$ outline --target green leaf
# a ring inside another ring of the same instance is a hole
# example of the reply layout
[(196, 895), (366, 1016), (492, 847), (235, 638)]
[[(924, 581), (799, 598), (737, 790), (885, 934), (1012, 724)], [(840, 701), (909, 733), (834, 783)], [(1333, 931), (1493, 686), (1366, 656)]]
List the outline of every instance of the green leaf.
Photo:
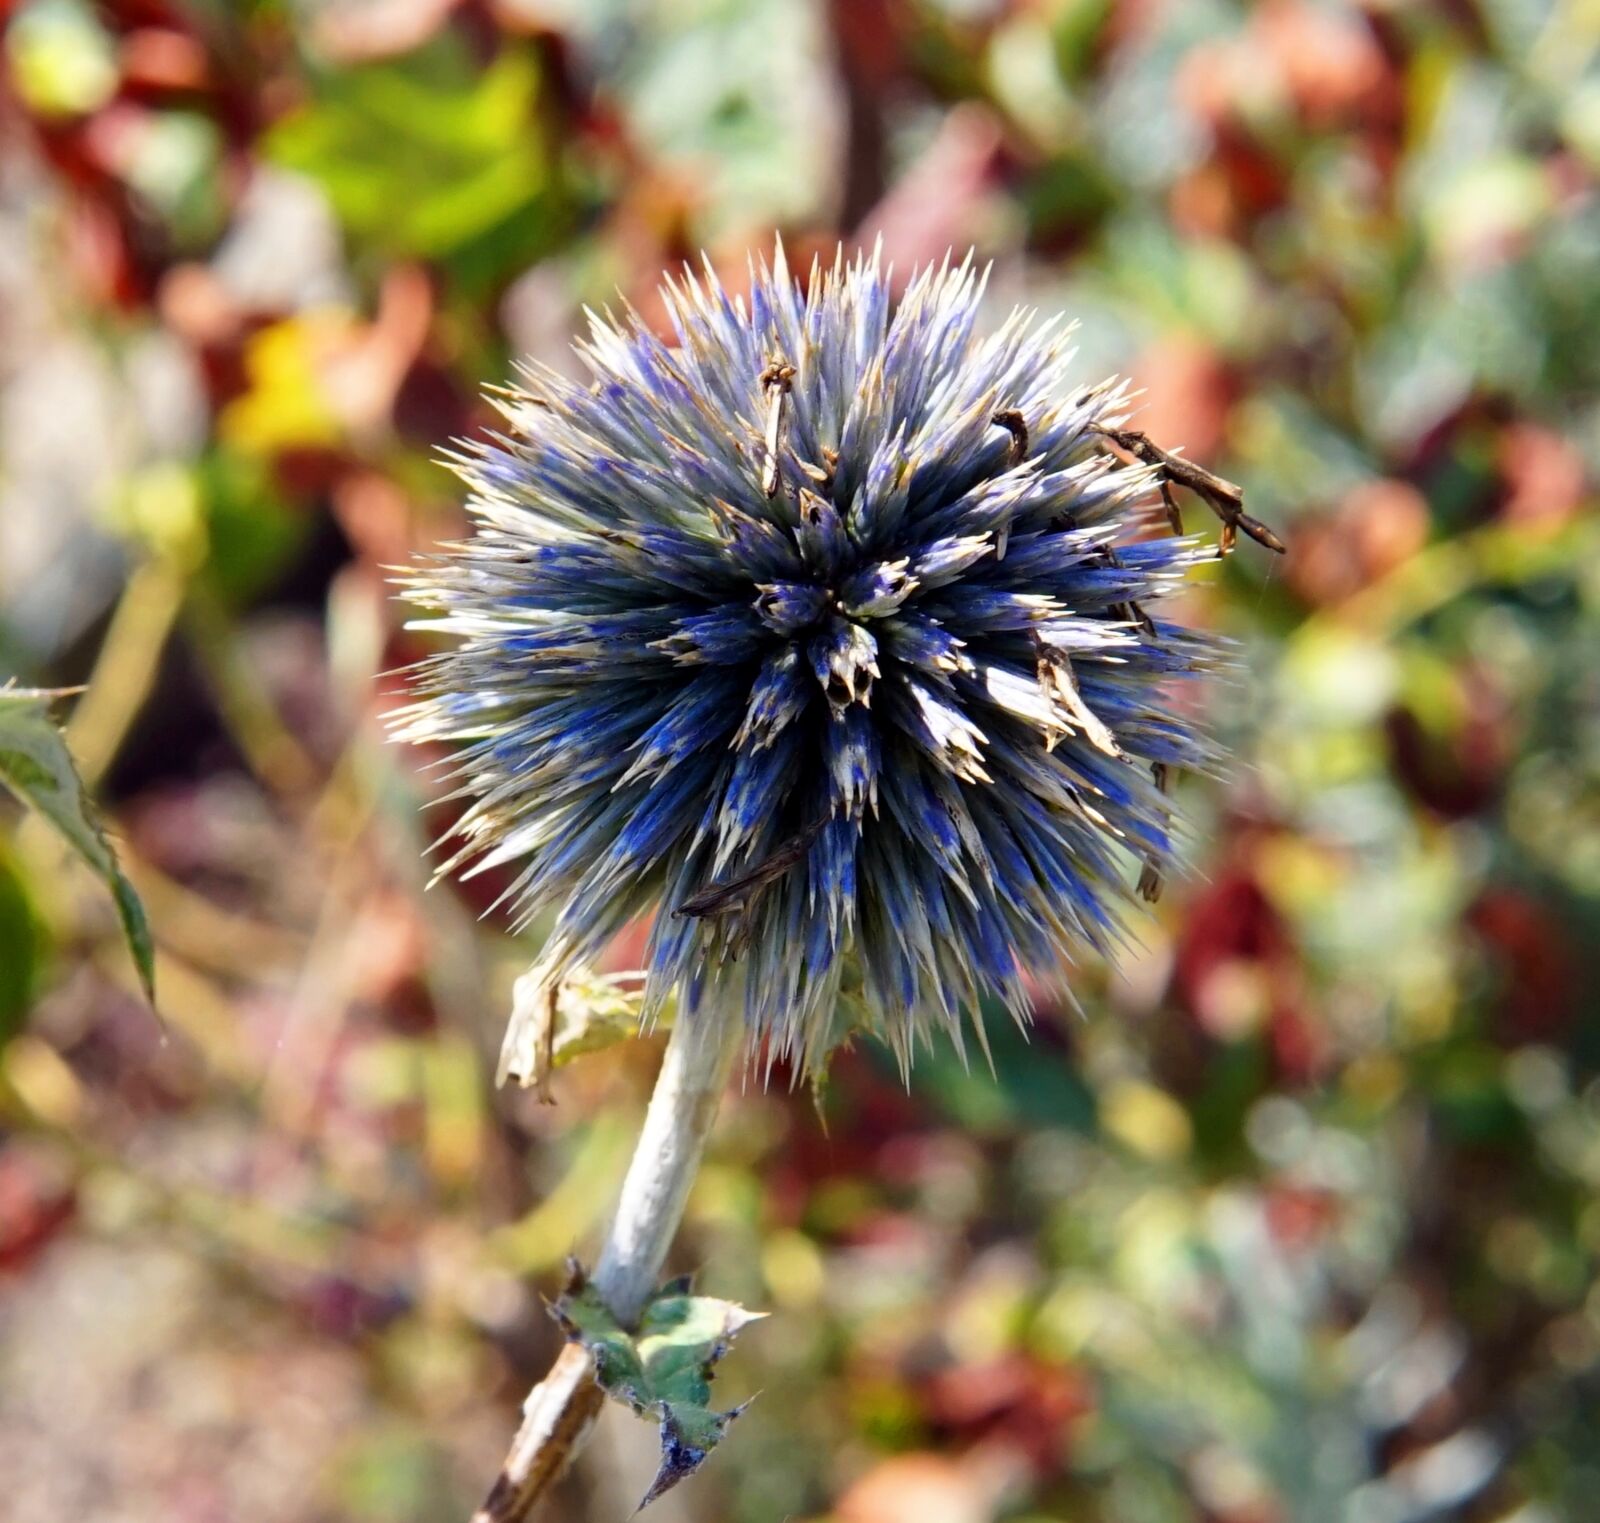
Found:
[(698, 1467), (744, 1407), (719, 1412), (710, 1408), (712, 1366), (725, 1354), (734, 1336), (746, 1325), (763, 1317), (729, 1301), (692, 1295), (687, 1277), (668, 1284), (647, 1304), (634, 1331), (623, 1327), (574, 1263), (568, 1289), (551, 1310), (569, 1338), (583, 1345), (594, 1359), (599, 1383), (605, 1392), (640, 1415), (653, 1415), (659, 1420), (662, 1455), (656, 1477), (638, 1506), (647, 1506)]
[(0, 841), (0, 1046), (19, 1029), (28, 1008), (47, 947), (44, 929), (31, 902), (25, 880), (8, 846)]
[(47, 713), (53, 692), (9, 687), (0, 690), (0, 780), (25, 804), (42, 813), (109, 888), (116, 905), (123, 932), (147, 998), (154, 1004), (154, 949), (146, 917), (137, 895), (120, 869), (60, 733)]
[(508, 47), (482, 68), (459, 38), (448, 32), (409, 55), (314, 77), (316, 88), (307, 102), (281, 119), (264, 138), (264, 157), (316, 179), (353, 238), (385, 254), (441, 261), (468, 260), (475, 249), (510, 235), (498, 253), (506, 262), (499, 273), (520, 267), (546, 238), (552, 173), (540, 119), (538, 59), (530, 48)]

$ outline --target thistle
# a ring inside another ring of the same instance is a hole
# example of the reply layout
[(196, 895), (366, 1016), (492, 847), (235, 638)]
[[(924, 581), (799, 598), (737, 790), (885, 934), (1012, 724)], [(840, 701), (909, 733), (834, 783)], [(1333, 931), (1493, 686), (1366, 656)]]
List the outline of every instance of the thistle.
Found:
[[(1203, 764), (1207, 744), (1168, 707), (1168, 680), (1206, 666), (1207, 644), (1151, 612), (1202, 552), (1189, 540), (1141, 537), (1159, 472), (1118, 462), (1103, 445), (1129, 411), (1123, 386), (1070, 386), (1070, 331), (1019, 311), (987, 338), (975, 333), (983, 282), (970, 263), (922, 272), (896, 307), (877, 255), (792, 282), (780, 253), (753, 273), (748, 302), (688, 273), (663, 291), (677, 343), (666, 345), (636, 316), (592, 318), (586, 387), (540, 369), (501, 402), (511, 430), (458, 456), (478, 532), (414, 574), (411, 595), (459, 645), (424, 664), (407, 735), (456, 744), (455, 782), (472, 799), (446, 870), (517, 866), (509, 893), (521, 922), (557, 911), (533, 983), (553, 990), (634, 916), (657, 912), (647, 951), (646, 1018), (672, 993), (688, 1020), (710, 999), (736, 1000), (751, 1043), (814, 1068), (854, 1021), (885, 1037), (903, 1060), (936, 1027), (958, 1039), (987, 997), (1026, 1019), (1024, 972), (1055, 974), (1079, 943), (1106, 951), (1118, 937), (1131, 855), (1156, 871), (1173, 849), (1163, 769)], [(538, 1067), (536, 1019), (508, 1032), (503, 1069), (526, 1080)]]
[[(1172, 680), (1206, 668), (1214, 649), (1155, 611), (1203, 550), (1160, 530), (1160, 505), (1178, 528), (1170, 482), (1194, 489), (1224, 518), (1224, 548), (1237, 528), (1278, 546), (1240, 507), (1236, 489), (1128, 431), (1125, 387), (1072, 385), (1070, 330), (1018, 311), (988, 337), (976, 332), (983, 281), (970, 262), (921, 272), (896, 305), (877, 253), (792, 281), (781, 252), (752, 271), (749, 299), (728, 296), (711, 270), (665, 282), (670, 345), (636, 316), (591, 318), (585, 386), (540, 369), (500, 399), (510, 429), (457, 455), (477, 532), (413, 574), (410, 595), (457, 644), (420, 667), (421, 697), (403, 720), (408, 738), (451, 745), (456, 787), (470, 800), (443, 871), (514, 867), (507, 894), (521, 923), (555, 915), (506, 1037), (501, 1075), (543, 1082), (558, 989), (631, 919), (653, 913), (642, 1015), (676, 999), (675, 1033), (594, 1286), (623, 1326), (637, 1321), (670, 1238), (732, 1050), (742, 1046), (814, 1071), (852, 1025), (873, 1029), (908, 1063), (917, 1044), (941, 1028), (958, 1042), (991, 1001), (1027, 1019), (1026, 973), (1060, 975), (1076, 947), (1113, 948), (1135, 889), (1153, 898), (1173, 849), (1169, 771), (1206, 763), (1208, 743), (1168, 705)], [(548, 1471), (548, 1444), (567, 1443), (595, 1366), (590, 1350), (539, 1387), (485, 1517), (518, 1517)]]

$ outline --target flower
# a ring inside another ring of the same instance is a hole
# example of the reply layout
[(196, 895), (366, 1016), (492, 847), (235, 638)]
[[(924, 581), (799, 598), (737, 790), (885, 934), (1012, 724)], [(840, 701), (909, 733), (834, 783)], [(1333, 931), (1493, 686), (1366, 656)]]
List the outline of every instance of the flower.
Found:
[[(1202, 553), (1193, 541), (1154, 533), (1153, 470), (1107, 453), (1104, 438), (1130, 411), (1123, 385), (1069, 386), (1070, 330), (1019, 311), (987, 337), (976, 332), (984, 281), (969, 261), (922, 271), (896, 306), (878, 253), (813, 271), (802, 293), (779, 251), (752, 271), (748, 302), (689, 272), (663, 287), (676, 342), (665, 343), (636, 315), (591, 317), (586, 386), (539, 369), (501, 403), (511, 429), (457, 455), (477, 532), (412, 572), (410, 594), (458, 644), (422, 663), (404, 735), (454, 745), (453, 778), (472, 803), (453, 830), (460, 847), (440, 870), (518, 866), (509, 892), (522, 923), (555, 912), (533, 982), (551, 993), (630, 920), (653, 910), (644, 1001), (647, 1019), (675, 994), (682, 1020), (711, 1002), (737, 1002), (753, 1043), (814, 1068), (855, 1023), (880, 1032), (906, 1063), (919, 1039), (941, 1026), (958, 1040), (987, 999), (1028, 1017), (1024, 971), (1060, 973), (1078, 944), (1109, 951), (1122, 935), (1130, 862), (1142, 859), (1147, 898), (1173, 846), (1166, 769), (1204, 765), (1208, 742), (1169, 707), (1170, 680), (1212, 665), (1211, 643), (1149, 612)], [(513, 1019), (502, 1068), (526, 1081), (538, 1068), (533, 1021)]]

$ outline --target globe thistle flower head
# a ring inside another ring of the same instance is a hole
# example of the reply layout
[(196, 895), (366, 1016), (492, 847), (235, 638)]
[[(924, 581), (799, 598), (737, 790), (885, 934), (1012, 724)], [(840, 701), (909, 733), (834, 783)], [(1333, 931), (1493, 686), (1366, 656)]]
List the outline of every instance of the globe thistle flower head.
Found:
[[(1072, 384), (1069, 331), (1019, 311), (988, 335), (977, 331), (983, 281), (970, 262), (922, 271), (897, 303), (877, 253), (793, 281), (781, 252), (752, 271), (747, 300), (688, 272), (663, 289), (675, 341), (666, 343), (636, 316), (594, 318), (582, 355), (591, 384), (536, 370), (502, 405), (510, 427), (458, 456), (476, 532), (412, 573), (409, 594), (457, 644), (422, 664), (404, 735), (452, 745), (455, 784), (470, 801), (443, 871), (515, 866), (509, 894), (521, 923), (554, 912), (535, 982), (552, 991), (631, 920), (651, 911), (645, 1013), (675, 994), (681, 1020), (713, 1004), (738, 1008), (753, 1043), (814, 1068), (854, 1023), (878, 1031), (907, 1063), (918, 1040), (943, 1027), (957, 1039), (987, 1001), (1027, 1018), (1024, 972), (1058, 973), (1080, 944), (1109, 951), (1120, 938), (1134, 863), (1144, 862), (1146, 894), (1173, 847), (1165, 769), (1205, 765), (1208, 744), (1168, 706), (1171, 680), (1210, 665), (1210, 645), (1150, 611), (1202, 553), (1192, 540), (1152, 534), (1154, 472), (1108, 455), (1098, 429), (1119, 427), (1131, 409), (1123, 386)], [(508, 1034), (503, 1070), (525, 1080), (538, 1068), (532, 1028), (518, 1019)]]

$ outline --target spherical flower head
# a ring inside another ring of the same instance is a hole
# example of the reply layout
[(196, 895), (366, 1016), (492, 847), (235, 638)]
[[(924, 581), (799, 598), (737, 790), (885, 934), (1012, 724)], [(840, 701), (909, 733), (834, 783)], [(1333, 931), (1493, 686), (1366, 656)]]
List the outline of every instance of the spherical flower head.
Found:
[[(536, 978), (552, 991), (631, 920), (651, 912), (645, 1014), (675, 995), (680, 1020), (738, 1009), (756, 1049), (814, 1068), (856, 1024), (881, 1033), (904, 1061), (939, 1026), (956, 1038), (987, 1002), (1027, 1018), (1025, 972), (1058, 973), (1080, 943), (1107, 951), (1119, 938), (1139, 863), (1148, 895), (1173, 846), (1166, 769), (1203, 765), (1207, 743), (1168, 706), (1172, 679), (1210, 665), (1209, 644), (1151, 612), (1201, 552), (1155, 529), (1152, 472), (1107, 453), (1103, 434), (1130, 411), (1122, 386), (1069, 384), (1069, 332), (1019, 311), (988, 336), (976, 331), (983, 281), (969, 262), (918, 274), (897, 304), (877, 254), (792, 280), (781, 252), (752, 271), (749, 299), (728, 296), (710, 270), (665, 284), (670, 344), (637, 318), (591, 318), (587, 386), (538, 370), (503, 405), (510, 429), (459, 456), (477, 532), (413, 573), (411, 594), (458, 643), (419, 667), (420, 700), (404, 716), (409, 739), (454, 744), (455, 781), (472, 802), (453, 830), (460, 848), (441, 870), (516, 866), (509, 893), (522, 923), (555, 912)], [(512, 1023), (502, 1069), (526, 1079), (538, 1065), (527, 1023)]]

